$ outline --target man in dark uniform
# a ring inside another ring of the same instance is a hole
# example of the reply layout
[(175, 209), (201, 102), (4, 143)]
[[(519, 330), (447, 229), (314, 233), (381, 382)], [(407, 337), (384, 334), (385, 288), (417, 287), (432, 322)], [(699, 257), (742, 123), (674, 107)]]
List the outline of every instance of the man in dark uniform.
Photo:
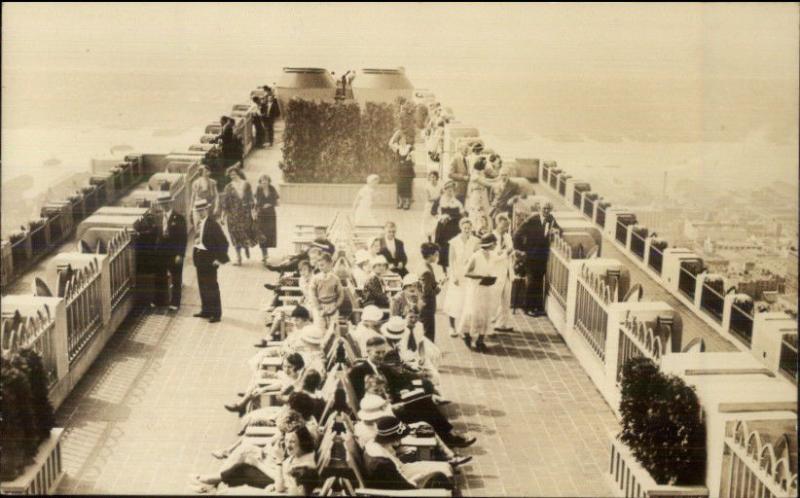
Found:
[(280, 111), (277, 103), (271, 94), (267, 94), (266, 98), (261, 107), (262, 121), (266, 136), (266, 143), (269, 147), (273, 145), (274, 137), (274, 122), (280, 117)]
[(163, 211), (161, 233), (158, 246), (160, 263), (157, 283), (158, 305), (164, 305), (169, 294), (168, 275), (171, 279), (172, 287), (169, 309), (176, 312), (180, 306), (182, 287), (182, 276), (183, 264), (187, 243), (187, 225), (185, 217), (173, 209), (172, 198), (165, 196), (158, 201)]
[(514, 248), (523, 253), (526, 283), (526, 313), (530, 316), (540, 316), (544, 314), (544, 281), (549, 253), (549, 245), (538, 204), (532, 210), (529, 216), (518, 228), (513, 238)]
[(219, 322), (222, 314), (220, 293), (217, 278), (217, 271), (219, 266), (229, 261), (228, 253), (229, 243), (219, 223), (208, 215), (209, 209), (207, 200), (201, 199), (196, 202), (194, 206), (199, 220), (196, 230), (196, 235), (193, 252), (194, 263), (197, 271), (197, 278), (201, 301), (201, 311), (193, 316), (207, 319), (212, 323)]

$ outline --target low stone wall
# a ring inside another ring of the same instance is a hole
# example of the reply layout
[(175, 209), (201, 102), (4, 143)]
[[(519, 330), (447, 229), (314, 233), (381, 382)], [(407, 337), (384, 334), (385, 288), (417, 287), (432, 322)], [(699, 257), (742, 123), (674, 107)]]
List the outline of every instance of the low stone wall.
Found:
[[(352, 206), (358, 192), (364, 184), (297, 183), (283, 183), (279, 185), (280, 202), (286, 204), (321, 205), (344, 206)], [(377, 193), (374, 206), (381, 208), (393, 208), (396, 204), (396, 186), (392, 184), (382, 184), (377, 186)], [(421, 209), (424, 204), (424, 195), (422, 179), (415, 179), (413, 185), (415, 203), (412, 204), (412, 209)]]

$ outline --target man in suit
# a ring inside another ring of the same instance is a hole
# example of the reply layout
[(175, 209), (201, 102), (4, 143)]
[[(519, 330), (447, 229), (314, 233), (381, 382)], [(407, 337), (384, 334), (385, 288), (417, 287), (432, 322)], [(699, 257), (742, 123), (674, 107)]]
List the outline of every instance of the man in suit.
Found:
[(385, 360), (391, 349), (384, 337), (372, 337), (367, 342), (367, 359), (363, 362), (357, 364), (350, 369), (348, 377), (358, 400), (362, 399), (365, 393), (365, 376), (380, 374), (386, 379), (386, 388), (399, 418), (406, 423), (425, 422), (432, 426), (444, 443), (451, 447), (466, 447), (471, 445), (477, 440), (473, 437), (466, 437), (456, 432), (453, 427), (435, 404), (430, 396), (423, 397), (406, 403), (402, 402), (402, 391), (406, 390), (410, 391), (415, 389), (410, 377), (395, 366), (387, 364)]
[(499, 213), (504, 213), (511, 217), (514, 203), (518, 198), (520, 191), (520, 187), (514, 182), (510, 180), (510, 173), (508, 167), (504, 166), (499, 170), (498, 181), (495, 187), (495, 193), (491, 208), (491, 218), (494, 220)]
[(384, 236), (381, 240), (381, 247), (379, 254), (385, 257), (389, 265), (389, 269), (394, 272), (403, 277), (408, 273), (407, 266), (408, 259), (405, 250), (403, 241), (396, 239), (396, 234), (397, 228), (394, 222), (390, 221), (386, 223), (384, 230)]
[(530, 316), (540, 316), (544, 314), (544, 281), (549, 253), (549, 243), (544, 231), (546, 227), (542, 220), (542, 216), (538, 203), (533, 208), (529, 216), (518, 228), (513, 238), (514, 248), (524, 254), (526, 286), (526, 313)]
[(159, 297), (158, 305), (166, 304), (168, 293), (168, 277), (171, 277), (172, 287), (171, 298), (169, 302), (169, 309), (176, 312), (180, 306), (181, 299), (183, 263), (187, 244), (187, 225), (185, 217), (173, 209), (172, 197), (163, 197), (159, 203), (163, 211), (161, 231), (158, 247), (160, 265), (157, 283), (157, 290)]
[(469, 176), (469, 169), (467, 160), (467, 156), (469, 149), (468, 145), (463, 145), (458, 151), (451, 161), (448, 178), (454, 181), (455, 185), (454, 191), (456, 197), (463, 205), (465, 201)]
[(268, 146), (272, 146), (274, 138), (274, 122), (280, 117), (280, 111), (277, 102), (276, 103), (272, 94), (268, 94), (261, 107), (261, 114), (263, 126), (266, 134), (266, 142)]
[(229, 261), (228, 253), (229, 243), (219, 223), (209, 216), (209, 206), (206, 200), (200, 199), (194, 205), (199, 221), (197, 226), (193, 252), (194, 263), (197, 271), (197, 277), (201, 300), (201, 311), (193, 316), (207, 319), (212, 323), (219, 322), (222, 314), (220, 293), (217, 277), (217, 271), (219, 266)]

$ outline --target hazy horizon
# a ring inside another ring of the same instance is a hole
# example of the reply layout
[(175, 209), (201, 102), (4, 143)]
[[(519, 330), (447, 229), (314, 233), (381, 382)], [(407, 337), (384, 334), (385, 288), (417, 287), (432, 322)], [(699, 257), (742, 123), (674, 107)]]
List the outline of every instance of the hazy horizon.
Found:
[[(774, 181), (797, 183), (798, 103), (798, 6), (786, 4), (212, 4), (3, 4), (2, 179), (29, 173), (35, 177), (38, 191), (66, 171), (87, 171), (90, 157), (106, 155), (112, 145), (127, 144), (150, 151), (171, 150), (196, 140), (205, 125), (248, 98), (250, 88), (277, 80), (282, 66), (319, 66), (337, 72), (371, 66), (404, 67), (415, 86), (428, 88), (463, 121), (478, 127), (491, 146), (506, 156), (556, 159), (567, 167), (616, 164), (624, 167), (684, 171), (693, 175), (708, 175), (723, 167), (729, 182)], [(43, 163), (60, 164), (57, 169), (43, 167)]]

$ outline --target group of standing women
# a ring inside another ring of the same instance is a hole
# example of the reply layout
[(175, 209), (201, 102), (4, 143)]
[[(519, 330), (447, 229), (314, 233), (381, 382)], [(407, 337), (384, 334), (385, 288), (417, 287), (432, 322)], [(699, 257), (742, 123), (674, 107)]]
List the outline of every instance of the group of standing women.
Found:
[(237, 256), (236, 265), (242, 265), (242, 250), (246, 257), (250, 258), (250, 248), (258, 244), (262, 253), (262, 263), (266, 265), (269, 248), (274, 248), (277, 244), (277, 218), (275, 208), (278, 204), (279, 196), (268, 175), (259, 176), (255, 194), (242, 169), (237, 167), (228, 168), (226, 175), (230, 181), (219, 195), (216, 181), (211, 178), (207, 168), (201, 167), (201, 176), (192, 184), (192, 206), (198, 199), (204, 199), (209, 203), (212, 215), (218, 216), (227, 229), (231, 244), (235, 247)]

